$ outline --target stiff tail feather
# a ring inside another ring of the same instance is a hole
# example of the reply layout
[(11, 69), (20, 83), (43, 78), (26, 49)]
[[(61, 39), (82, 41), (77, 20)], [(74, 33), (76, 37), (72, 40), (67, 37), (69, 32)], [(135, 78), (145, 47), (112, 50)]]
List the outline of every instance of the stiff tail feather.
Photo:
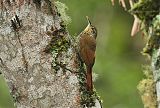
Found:
[(87, 68), (87, 88), (89, 91), (93, 91), (93, 87), (92, 78), (92, 68), (88, 67)]

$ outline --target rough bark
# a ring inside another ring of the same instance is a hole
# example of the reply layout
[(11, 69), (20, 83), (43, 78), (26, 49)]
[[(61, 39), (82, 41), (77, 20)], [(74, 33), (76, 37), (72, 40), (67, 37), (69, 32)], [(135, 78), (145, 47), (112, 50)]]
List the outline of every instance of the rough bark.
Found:
[[(160, 108), (160, 48), (158, 48), (155, 52), (152, 57), (152, 60), (151, 65), (153, 73), (155, 84), (156, 95), (157, 97), (156, 96), (157, 100), (156, 98), (157, 102), (157, 108)], [(159, 21), (160, 23), (160, 20)]]
[(160, 13), (160, 1), (158, 0), (138, 0), (137, 3), (136, 2), (131, 10), (131, 13), (137, 16), (141, 21), (144, 35), (146, 35), (147, 39), (147, 43), (142, 53), (145, 55), (148, 55), (151, 60), (151, 63), (148, 69), (145, 69), (145, 74), (146, 78), (140, 82), (140, 83), (138, 86), (142, 99), (145, 108), (160, 108), (160, 68), (160, 42)]
[[(94, 100), (88, 102), (83, 102), (82, 95), (84, 95), (82, 89), (85, 84), (85, 77), (82, 82), (80, 77), (84, 76), (85, 71), (81, 62), (78, 57), (77, 52), (73, 44), (75, 41), (71, 39), (67, 31), (65, 23), (61, 18), (57, 8), (54, 3), (48, 0), (0, 0), (0, 64), (0, 69), (9, 87), (11, 95), (14, 99), (15, 105), (18, 108), (78, 108), (87, 106), (94, 106), (93, 104), (89, 105), (89, 103), (96, 103), (95, 108), (100, 108), (100, 102), (94, 98)], [(82, 76), (80, 76), (79, 72), (83, 72)], [(15, 15), (17, 15), (19, 20), (17, 20)]]

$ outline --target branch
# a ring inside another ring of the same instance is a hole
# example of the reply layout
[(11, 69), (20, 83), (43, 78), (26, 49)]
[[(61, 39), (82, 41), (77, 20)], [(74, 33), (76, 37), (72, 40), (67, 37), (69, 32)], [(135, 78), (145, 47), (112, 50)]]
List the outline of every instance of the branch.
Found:
[[(145, 108), (160, 108), (160, 79), (159, 81), (160, 77), (160, 44), (159, 46), (160, 38), (160, 30), (159, 32), (160, 24), (160, 1), (158, 0), (129, 0), (131, 9), (129, 11), (134, 17), (134, 22), (131, 34), (132, 36), (136, 34), (139, 30), (141, 25), (141, 27), (143, 31), (143, 33), (147, 38), (147, 42), (145, 47), (143, 50), (142, 54), (149, 56), (151, 59), (151, 65), (149, 70), (146, 72), (151, 74), (147, 74), (145, 73), (146, 78), (141, 81), (138, 86), (139, 91), (142, 98), (143, 103)], [(126, 8), (124, 0), (121, 0), (122, 5), (125, 9), (125, 6)]]

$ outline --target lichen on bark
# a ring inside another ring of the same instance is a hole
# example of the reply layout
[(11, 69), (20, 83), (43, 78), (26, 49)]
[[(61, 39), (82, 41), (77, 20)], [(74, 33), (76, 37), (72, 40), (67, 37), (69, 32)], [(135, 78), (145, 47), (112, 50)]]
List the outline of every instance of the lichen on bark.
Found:
[[(147, 78), (141, 81), (138, 87), (140, 91), (145, 108), (155, 108), (160, 107), (160, 79), (160, 67), (159, 63), (160, 49), (160, 13), (160, 1), (158, 0), (139, 0), (137, 3), (136, 2), (130, 11), (130, 12), (135, 15), (141, 20), (142, 24), (142, 28), (144, 33), (147, 38), (147, 42), (145, 47), (142, 52), (144, 55), (148, 55), (151, 59), (151, 63), (150, 67), (152, 74), (153, 77), (149, 78)], [(148, 97), (146, 96), (147, 94), (148, 96)], [(142, 93), (143, 92), (145, 93)]]
[[(0, 55), (1, 59), (0, 68), (9, 86), (11, 94), (15, 99), (15, 103), (17, 108), (24, 107), (22, 108), (29, 107), (27, 108), (36, 107), (42, 108), (59, 107), (65, 108), (68, 107), (78, 107), (79, 103), (74, 99), (79, 96), (78, 89), (78, 81), (76, 75), (67, 70), (64, 70), (60, 67), (61, 72), (65, 71), (67, 73), (59, 76), (56, 74), (54, 68), (51, 67), (53, 57), (51, 53), (47, 53), (47, 54), (43, 52), (47, 45), (51, 42), (52, 38), (47, 35), (46, 32), (48, 30), (53, 26), (55, 30), (59, 30), (62, 28), (61, 24), (62, 20), (57, 13), (51, 14), (47, 11), (52, 11), (48, 8), (45, 9), (44, 7), (48, 7), (48, 3), (45, 1), (41, 1), (41, 11), (36, 9), (38, 8), (34, 6), (34, 2), (29, 4), (26, 0), (22, 5), (19, 6), (19, 1), (14, 1), (16, 2), (11, 2), (11, 6), (7, 7), (3, 1), (3, 6), (6, 6), (6, 10), (2, 10), (5, 7), (1, 8), (1, 24), (2, 23), (0, 31)], [(68, 48), (65, 53), (59, 54), (58, 59), (62, 62), (69, 59), (66, 65), (75, 71), (77, 69), (74, 65), (74, 54), (72, 49)], [(15, 32), (10, 26), (11, 24), (10, 20), (16, 15), (15, 14), (19, 16), (20, 20), (22, 20), (22, 27)], [(66, 39), (68, 34), (61, 32)], [(24, 63), (24, 59), (27, 63), (27, 69)], [(58, 11), (53, 6), (54, 12)]]
[[(44, 0), (10, 0), (6, 1), (2, 0), (0, 4), (0, 21), (1, 25), (0, 30), (0, 69), (9, 87), (11, 95), (14, 99), (15, 105), (18, 108), (68, 108), (79, 108), (84, 106), (80, 102), (81, 99), (79, 79), (79, 64), (80, 62), (77, 56), (77, 50), (75, 50), (74, 41), (70, 36), (67, 30), (66, 25), (70, 22), (69, 17), (65, 16), (66, 15), (64, 11), (66, 6), (58, 2), (54, 3), (54, 1)], [(15, 16), (17, 15), (22, 24), (21, 27), (18, 27), (18, 22)], [(98, 102), (95, 99), (96, 107)]]
[(141, 80), (137, 87), (137, 89), (138, 89), (142, 99), (142, 101), (144, 104), (144, 108), (157, 108), (157, 99), (156, 101), (157, 97), (156, 94), (155, 83), (153, 79), (153, 74), (151, 70), (150, 66), (144, 66), (144, 70), (143, 68), (145, 77), (143, 80)]

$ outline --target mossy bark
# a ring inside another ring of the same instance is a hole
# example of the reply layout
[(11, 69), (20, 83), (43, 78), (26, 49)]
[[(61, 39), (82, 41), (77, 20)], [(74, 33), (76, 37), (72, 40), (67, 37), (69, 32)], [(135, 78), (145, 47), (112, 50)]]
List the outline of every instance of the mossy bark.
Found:
[(131, 13), (135, 15), (141, 20), (143, 27), (143, 31), (147, 38), (147, 43), (142, 53), (145, 55), (148, 55), (151, 60), (150, 69), (151, 70), (146, 70), (152, 72), (150, 75), (146, 74), (146, 79), (142, 80), (139, 85), (138, 88), (140, 92), (144, 105), (145, 108), (160, 108), (160, 68), (160, 1), (158, 0), (139, 0), (134, 5), (130, 11)]
[[(70, 19), (66, 16), (65, 18), (64, 11), (65, 6), (59, 2), (55, 3), (54, 1), (44, 0), (0, 0), (0, 64), (0, 69), (9, 87), (12, 98), (13, 97), (16, 108), (79, 108), (87, 106), (87, 102), (81, 103), (81, 93), (80, 89), (82, 85), (80, 85), (80, 81), (79, 74), (81, 66), (81, 62), (79, 59), (77, 50), (75, 50), (75, 40), (70, 38), (71, 37), (67, 31), (66, 25)], [(99, 108), (100, 104), (95, 98), (91, 101), (95, 103), (94, 107)]]

